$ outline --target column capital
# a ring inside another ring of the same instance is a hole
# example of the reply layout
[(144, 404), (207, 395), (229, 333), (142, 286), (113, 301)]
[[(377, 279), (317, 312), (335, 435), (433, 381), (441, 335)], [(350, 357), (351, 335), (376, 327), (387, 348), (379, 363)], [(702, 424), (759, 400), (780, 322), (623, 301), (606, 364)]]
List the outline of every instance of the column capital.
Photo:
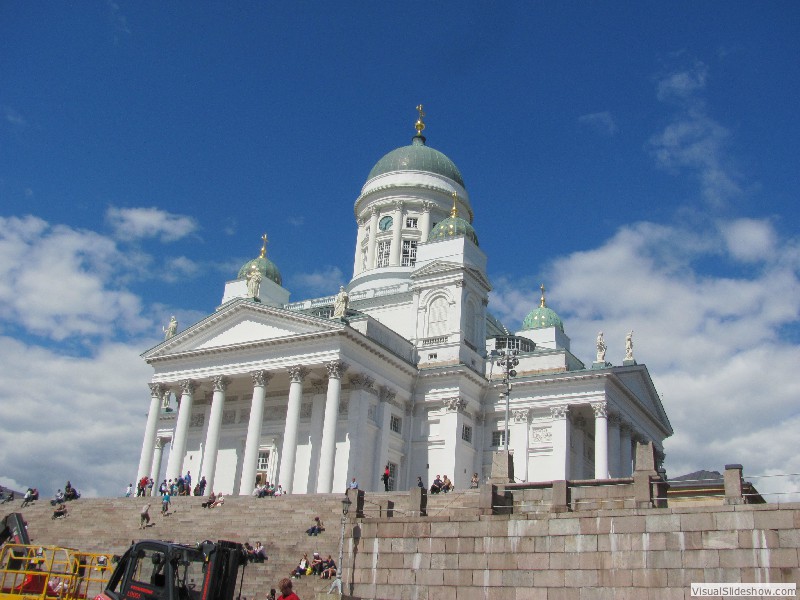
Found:
[(149, 383), (148, 385), (150, 389), (152, 398), (161, 398), (164, 391), (164, 387), (162, 383), (156, 383)]
[(512, 414), (513, 412), (513, 419), (515, 423), (526, 423), (529, 421), (530, 413), (531, 412), (529, 408), (523, 408), (521, 409), (513, 409)]
[(185, 379), (178, 382), (183, 394), (191, 395), (198, 389), (199, 385), (197, 381), (190, 379)]
[(360, 373), (356, 373), (349, 377), (349, 381), (352, 386), (359, 389), (372, 390), (372, 386), (374, 385), (374, 379)]
[(156, 450), (159, 450), (163, 448), (166, 442), (166, 438), (158, 437), (156, 437), (155, 444), (155, 446), (154, 446)]
[(620, 418), (620, 431), (623, 432), (627, 432), (628, 434), (632, 434), (633, 430), (633, 426), (631, 422), (621, 417)]
[(591, 404), (592, 410), (593, 408), (595, 418), (607, 418), (608, 415), (607, 410), (607, 402), (596, 402)]
[(562, 405), (550, 407), (551, 415), (552, 420), (566, 420), (569, 410), (569, 405)]
[(341, 377), (348, 367), (348, 365), (342, 361), (337, 360), (327, 363), (326, 367), (329, 379), (341, 379)]
[[(401, 200), (397, 199), (392, 202), (394, 209), (398, 211), (402, 211), (404, 204), (405, 203)], [(402, 224), (399, 225), (402, 226)]]
[(429, 213), (434, 205), (432, 201), (427, 200), (422, 202), (422, 209), (424, 213)]
[(467, 401), (462, 398), (457, 396), (458, 397), (447, 398), (443, 400), (444, 408), (445, 412), (463, 412), (467, 405)]
[(392, 402), (396, 396), (396, 392), (390, 388), (386, 386), (381, 386), (379, 389), (379, 400), (382, 402)]
[(623, 420), (621, 416), (617, 413), (613, 413), (609, 412), (608, 415), (608, 419), (609, 425), (615, 426), (619, 428)]
[(259, 370), (251, 373), (252, 381), (254, 387), (265, 387), (272, 378), (274, 376), (265, 370)]
[(310, 373), (310, 370), (303, 366), (299, 365), (294, 366), (289, 368), (288, 372), (291, 382), (296, 383), (302, 382), (305, 377)]
[(214, 392), (224, 392), (228, 386), (231, 382), (231, 379), (223, 375), (217, 375), (212, 378), (212, 387)]

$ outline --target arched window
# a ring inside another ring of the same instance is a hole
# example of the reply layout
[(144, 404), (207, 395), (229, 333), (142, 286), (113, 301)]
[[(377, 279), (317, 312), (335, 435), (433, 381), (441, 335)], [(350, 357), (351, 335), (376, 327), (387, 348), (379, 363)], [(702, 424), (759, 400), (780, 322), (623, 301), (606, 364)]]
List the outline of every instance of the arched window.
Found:
[(448, 302), (444, 297), (439, 297), (431, 302), (428, 312), (428, 337), (440, 336), (447, 333), (448, 309)]

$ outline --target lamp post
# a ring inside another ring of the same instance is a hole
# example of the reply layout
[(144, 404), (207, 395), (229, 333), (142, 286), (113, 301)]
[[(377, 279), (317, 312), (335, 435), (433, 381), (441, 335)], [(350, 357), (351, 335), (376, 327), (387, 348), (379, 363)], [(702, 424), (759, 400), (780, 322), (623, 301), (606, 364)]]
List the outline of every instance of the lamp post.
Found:
[(328, 594), (332, 593), (334, 589), (338, 590), (338, 593), (341, 597), (342, 591), (343, 548), (345, 527), (349, 510), (352, 503), (347, 494), (341, 502), (342, 504), (341, 530), (340, 537), (339, 554), (336, 572), (336, 578), (332, 583), (328, 591)]
[(509, 343), (507, 339), (506, 349), (496, 350), (492, 351), (491, 356), (496, 359), (495, 364), (503, 369), (503, 382), (506, 388), (505, 397), (505, 427), (503, 443), (507, 454), (509, 450), (509, 413), (511, 386), (511, 378), (516, 377), (517, 373), (513, 368), (519, 364), (518, 354), (520, 350), (508, 348)]

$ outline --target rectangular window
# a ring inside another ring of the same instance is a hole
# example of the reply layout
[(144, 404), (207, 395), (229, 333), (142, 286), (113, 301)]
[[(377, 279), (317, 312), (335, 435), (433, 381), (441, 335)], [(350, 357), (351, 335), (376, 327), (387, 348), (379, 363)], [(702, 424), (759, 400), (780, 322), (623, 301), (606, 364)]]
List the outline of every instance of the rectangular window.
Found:
[(270, 450), (260, 450), (258, 454), (257, 471), (267, 471), (269, 462)]
[(407, 217), (406, 220), (406, 228), (417, 229), (418, 227), (418, 219), (415, 217)]
[(390, 418), (390, 429), (394, 432), (400, 434), (402, 427), (402, 419), (396, 415), (392, 414)]
[[(504, 446), (505, 430), (495, 431), (492, 434), (492, 447), (500, 447)], [(509, 443), (510, 441), (510, 430), (509, 432)]]
[(391, 244), (390, 240), (378, 242), (377, 251), (377, 263), (376, 268), (385, 267), (389, 266), (390, 244)]
[(462, 440), (471, 444), (472, 440), (472, 427), (468, 425), (464, 424), (462, 428)]
[(417, 240), (404, 240), (402, 243), (402, 259), (401, 266), (414, 266), (416, 262), (417, 244)]
[(396, 488), (396, 480), (398, 468), (397, 464), (389, 462), (389, 476), (388, 487), (390, 491), (395, 490)]

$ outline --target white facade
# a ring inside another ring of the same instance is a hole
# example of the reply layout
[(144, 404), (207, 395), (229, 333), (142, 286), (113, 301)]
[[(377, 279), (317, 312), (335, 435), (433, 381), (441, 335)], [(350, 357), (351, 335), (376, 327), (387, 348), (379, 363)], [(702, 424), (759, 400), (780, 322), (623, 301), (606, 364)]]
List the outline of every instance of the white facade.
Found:
[(212, 314), (142, 355), (153, 368), (150, 408), (138, 473), (160, 481), (191, 471), (194, 481), (205, 475), (209, 491), (249, 495), (258, 476), (294, 493), (341, 492), (353, 476), (364, 490), (381, 491), (384, 465), (390, 464), (393, 489), (410, 489), (420, 476), (428, 486), (437, 474), (448, 475), (458, 488), (468, 487), (474, 471), (485, 481), (505, 428), (504, 376), (489, 354), (494, 348), (521, 347), (509, 405), (509, 444), (518, 481), (539, 481), (630, 476), (634, 441), (653, 441), (663, 458), (662, 441), (673, 432), (645, 366), (631, 361), (620, 367), (595, 363), (588, 368), (569, 351), (569, 340), (559, 323), (505, 333), (487, 312), (489, 285), (485, 257), (471, 228), (472, 208), (456, 167), (443, 155), (427, 147), (419, 132), (412, 145), (397, 149), (379, 161), (354, 204), (358, 229), (346, 319), (332, 318), (334, 296), (289, 303), (289, 292), (267, 277), (254, 300), (243, 278), (226, 283), (220, 307)]

